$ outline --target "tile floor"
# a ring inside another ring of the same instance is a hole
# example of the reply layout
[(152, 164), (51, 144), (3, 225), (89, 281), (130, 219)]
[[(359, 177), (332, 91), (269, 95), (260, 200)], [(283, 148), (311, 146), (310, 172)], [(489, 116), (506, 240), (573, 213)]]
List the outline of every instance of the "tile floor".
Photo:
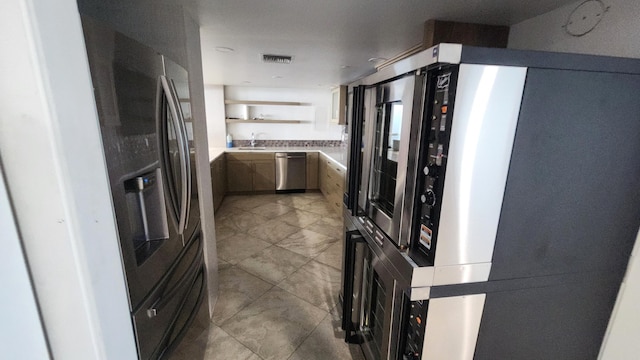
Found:
[(340, 325), (340, 313), (337, 306), (341, 277), (342, 245), (342, 220), (328, 205), (320, 193), (228, 196), (216, 214), (216, 229), (219, 263), (219, 296), (209, 329), (198, 335), (187, 336), (174, 355), (173, 359), (260, 360), (317, 360), (364, 359), (359, 346), (346, 344)]

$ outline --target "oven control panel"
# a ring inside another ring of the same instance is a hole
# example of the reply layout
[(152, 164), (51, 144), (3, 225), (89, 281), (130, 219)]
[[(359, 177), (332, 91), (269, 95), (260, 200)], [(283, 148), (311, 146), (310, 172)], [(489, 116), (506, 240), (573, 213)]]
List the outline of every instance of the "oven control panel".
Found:
[(420, 154), (418, 158), (419, 169), (416, 181), (416, 199), (414, 207), (415, 216), (409, 254), (418, 265), (425, 266), (433, 265), (435, 258), (435, 251), (437, 240), (437, 233), (444, 180), (453, 114), (453, 102), (455, 95), (455, 84), (457, 77), (457, 67), (451, 66), (431, 70), (428, 75), (428, 81), (425, 105), (425, 120), (420, 139)]
[(428, 306), (428, 300), (424, 300), (422, 301), (412, 301), (409, 308), (407, 321), (405, 323), (404, 335), (405, 341), (402, 359), (405, 360), (420, 360), (422, 356), (426, 322), (426, 318)]

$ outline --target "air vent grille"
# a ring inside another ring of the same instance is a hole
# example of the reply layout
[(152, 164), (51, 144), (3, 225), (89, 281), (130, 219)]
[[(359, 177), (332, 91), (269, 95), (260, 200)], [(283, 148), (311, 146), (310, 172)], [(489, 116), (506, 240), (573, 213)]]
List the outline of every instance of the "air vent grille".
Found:
[(282, 55), (266, 54), (262, 54), (262, 61), (265, 63), (289, 64), (292, 62), (292, 56)]

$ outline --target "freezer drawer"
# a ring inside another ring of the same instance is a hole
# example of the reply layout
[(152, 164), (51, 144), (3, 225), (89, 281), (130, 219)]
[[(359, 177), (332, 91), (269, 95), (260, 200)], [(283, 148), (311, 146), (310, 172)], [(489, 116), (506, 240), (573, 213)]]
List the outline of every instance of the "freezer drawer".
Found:
[(297, 153), (275, 153), (276, 169), (276, 191), (304, 191), (306, 187), (306, 153), (302, 152)]

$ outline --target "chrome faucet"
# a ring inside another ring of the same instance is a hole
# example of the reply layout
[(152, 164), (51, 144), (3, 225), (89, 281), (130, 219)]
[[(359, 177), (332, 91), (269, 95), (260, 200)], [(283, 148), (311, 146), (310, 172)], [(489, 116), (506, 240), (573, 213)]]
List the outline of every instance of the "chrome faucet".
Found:
[(250, 144), (251, 147), (255, 147), (256, 143), (255, 134), (253, 133), (251, 133), (251, 137)]

